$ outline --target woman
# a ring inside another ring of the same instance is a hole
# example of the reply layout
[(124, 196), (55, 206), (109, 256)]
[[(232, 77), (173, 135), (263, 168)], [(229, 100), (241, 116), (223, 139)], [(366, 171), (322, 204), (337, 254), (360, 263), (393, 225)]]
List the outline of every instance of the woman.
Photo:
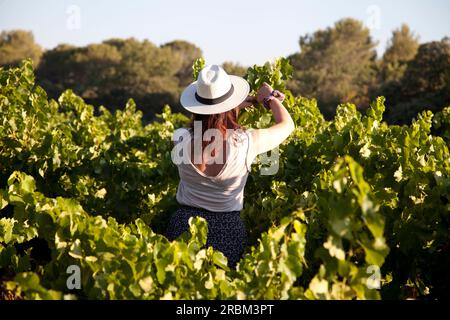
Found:
[[(171, 157), (178, 167), (180, 181), (177, 192), (177, 201), (181, 206), (172, 216), (168, 225), (167, 236), (171, 241), (189, 229), (188, 224), (189, 217), (202, 216), (208, 223), (207, 246), (211, 246), (225, 254), (231, 267), (235, 267), (241, 256), (246, 245), (246, 232), (244, 224), (240, 217), (240, 211), (243, 207), (243, 191), (253, 161), (257, 155), (273, 149), (285, 140), (295, 128), (292, 119), (282, 103), (283, 95), (266, 84), (262, 85), (255, 97), (248, 96), (250, 89), (246, 80), (236, 76), (229, 76), (220, 66), (212, 65), (201, 70), (197, 79), (184, 90), (180, 99), (182, 106), (193, 114), (193, 121), (190, 129), (177, 129), (174, 134), (175, 147)], [(255, 100), (272, 111), (276, 124), (268, 128), (249, 130), (241, 128), (237, 120), (240, 109), (251, 106)]]

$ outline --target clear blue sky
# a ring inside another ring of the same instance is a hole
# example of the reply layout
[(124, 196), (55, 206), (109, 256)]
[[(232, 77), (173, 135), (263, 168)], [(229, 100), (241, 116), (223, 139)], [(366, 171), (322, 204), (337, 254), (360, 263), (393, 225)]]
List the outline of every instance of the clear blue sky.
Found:
[(260, 63), (278, 56), (285, 56), (298, 50), (298, 42), (299, 36), (331, 25), (340, 18), (351, 17), (359, 19), (372, 28), (372, 36), (379, 41), (379, 52), (382, 52), (393, 30), (406, 22), (420, 37), (421, 42), (439, 40), (445, 36), (450, 36), (450, 0), (322, 0), (310, 1), (280, 0), (270, 1), (228, 0), (220, 1), (208, 0), (194, 1), (156, 0), (127, 0), (123, 1), (105, 0), (42, 0), (38, 1), (16, 0), (0, 0), (0, 30), (24, 29), (33, 31), (37, 42), (46, 48), (51, 48), (60, 43), (83, 45), (114, 37), (127, 38), (148, 39), (158, 45), (175, 39), (183, 39), (193, 42), (201, 48), (208, 63), (220, 63), (224, 61), (233, 61), (248, 65)]

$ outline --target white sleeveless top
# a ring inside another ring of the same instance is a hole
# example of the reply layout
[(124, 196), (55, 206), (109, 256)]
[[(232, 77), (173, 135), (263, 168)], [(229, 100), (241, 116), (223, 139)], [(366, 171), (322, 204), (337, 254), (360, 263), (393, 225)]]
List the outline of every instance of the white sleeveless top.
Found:
[[(179, 204), (206, 209), (215, 212), (241, 211), (243, 207), (243, 197), (244, 189), (253, 159), (249, 158), (249, 150), (252, 144), (251, 135), (248, 131), (242, 130), (234, 130), (232, 134), (227, 138), (227, 154), (225, 163), (217, 176), (209, 176), (199, 170), (190, 160), (190, 153), (189, 160), (177, 165), (180, 178), (176, 198)], [(189, 131), (185, 129), (177, 129), (185, 131), (182, 135), (186, 134), (189, 138)], [(175, 132), (174, 137), (176, 136), (177, 132)]]

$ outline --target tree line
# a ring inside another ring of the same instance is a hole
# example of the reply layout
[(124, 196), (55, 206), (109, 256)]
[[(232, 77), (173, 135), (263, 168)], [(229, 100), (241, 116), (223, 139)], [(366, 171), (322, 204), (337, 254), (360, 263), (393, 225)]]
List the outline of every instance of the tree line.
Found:
[(441, 40), (420, 44), (418, 38), (405, 23), (393, 32), (383, 56), (379, 59), (375, 48), (377, 44), (372, 38), (368, 29), (359, 21), (352, 19), (344, 19), (337, 22), (333, 27), (300, 37), (300, 52), (289, 56), (295, 71), (290, 87), (294, 93), (317, 98), (322, 112), (329, 118), (334, 114), (337, 104), (344, 102), (352, 102), (362, 109), (367, 108), (369, 101), (381, 95), (386, 97), (388, 107), (384, 116), (389, 123), (406, 124), (421, 111), (427, 109), (436, 112), (450, 104), (450, 39), (447, 37)]
[[(450, 104), (450, 41), (448, 37), (441, 40), (421, 44), (417, 35), (405, 24), (395, 30), (382, 57), (377, 56), (376, 43), (372, 38), (369, 30), (358, 20), (347, 18), (336, 22), (333, 26), (299, 37), (299, 52), (288, 57), (294, 68), (294, 76), (287, 86), (295, 94), (317, 99), (320, 109), (327, 118), (333, 117), (337, 104), (348, 102), (354, 103), (362, 110), (368, 107), (369, 101), (380, 95), (386, 96), (388, 106), (385, 116), (387, 122), (401, 124), (408, 123), (421, 110), (428, 109), (435, 112)], [(65, 44), (61, 44), (51, 50), (43, 50), (35, 41), (31, 31), (13, 30), (0, 33), (0, 66), (17, 66), (23, 58), (31, 58), (35, 65), (38, 84), (42, 86), (52, 98), (56, 98), (66, 89), (71, 89), (89, 103), (97, 106), (103, 105), (112, 110), (123, 107), (129, 98), (133, 98), (144, 114), (144, 119), (149, 120), (162, 110), (163, 104), (170, 104), (175, 111), (182, 111), (178, 101), (180, 93), (191, 80), (191, 67), (193, 62), (202, 55), (201, 49), (188, 41), (178, 40), (158, 46), (147, 40), (139, 41), (133, 38), (125, 39), (111, 39), (81, 47)], [(247, 67), (231, 62), (224, 62), (223, 68), (231, 74), (244, 75)]]

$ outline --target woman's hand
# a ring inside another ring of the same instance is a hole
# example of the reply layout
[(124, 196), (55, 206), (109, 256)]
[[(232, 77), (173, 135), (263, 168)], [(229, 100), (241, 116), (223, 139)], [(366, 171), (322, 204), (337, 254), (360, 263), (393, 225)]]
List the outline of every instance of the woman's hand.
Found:
[(257, 101), (262, 105), (265, 98), (271, 96), (269, 95), (273, 92), (273, 88), (271, 86), (264, 82), (260, 88), (259, 89), (256, 96)]

